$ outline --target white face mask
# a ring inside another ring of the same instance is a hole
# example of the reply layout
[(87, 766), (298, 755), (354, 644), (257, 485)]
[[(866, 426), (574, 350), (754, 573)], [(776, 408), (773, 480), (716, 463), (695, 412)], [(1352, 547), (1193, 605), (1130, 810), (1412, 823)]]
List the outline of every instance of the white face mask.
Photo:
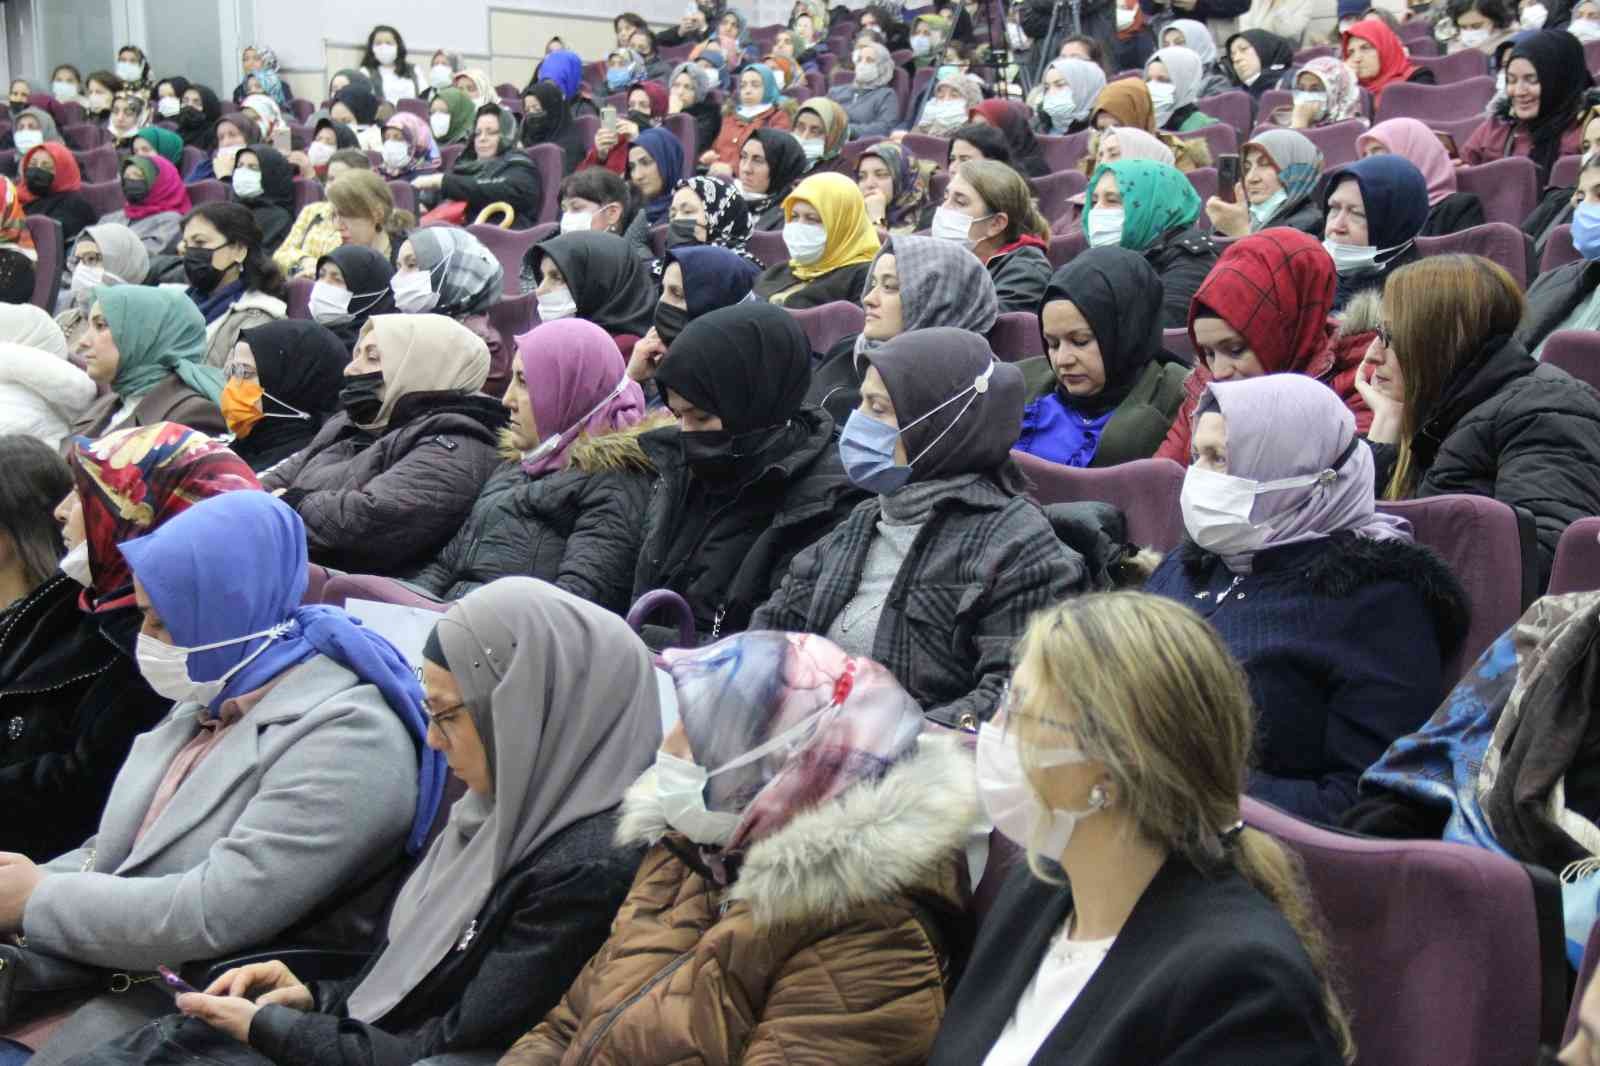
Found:
[(430, 68), (429, 81), (431, 86), (436, 89), (449, 88), (455, 74), (450, 66), (443, 64), (435, 64)]
[(13, 134), (14, 144), (19, 155), (25, 153), (43, 143), (43, 131), (35, 129), (16, 129)]
[(766, 192), (760, 192), (752, 190), (743, 185), (742, 181), (735, 179), (735, 187), (742, 199), (748, 203), (758, 202), (766, 199), (768, 195)]
[[(1337, 273), (1343, 276), (1373, 272), (1381, 269), (1393, 256), (1402, 252), (1411, 245), (1410, 241), (1392, 248), (1380, 249), (1370, 245), (1350, 245), (1338, 243), (1330, 238), (1323, 241), (1324, 248), (1333, 259)], [(1377, 262), (1381, 258), (1383, 263)]]
[(1264, 227), (1273, 217), (1287, 200), (1287, 191), (1281, 188), (1259, 204), (1250, 204), (1248, 209), (1254, 228), (1258, 230)]
[(108, 111), (111, 106), (111, 98), (109, 94), (105, 93), (91, 93), (88, 97), (88, 106), (90, 111), (101, 112)]
[(64, 555), (59, 564), (59, 568), (64, 574), (84, 588), (89, 588), (93, 582), (88, 553), (88, 541), (84, 540)]
[(964, 123), (968, 114), (968, 107), (965, 100), (933, 99), (925, 105), (923, 113), (923, 122), (929, 125), (952, 126)]
[(1076, 112), (1075, 101), (1069, 89), (1058, 89), (1047, 91), (1042, 100), (1041, 107), (1047, 116), (1058, 126), (1064, 126), (1070, 123)]
[(81, 304), (91, 297), (93, 289), (107, 283), (104, 267), (90, 266), (80, 263), (75, 268), (71, 277), (71, 289), (75, 303)]
[(373, 45), (373, 54), (379, 63), (386, 66), (394, 64), (397, 58), (398, 50), (396, 45), (383, 43)]
[(57, 100), (61, 102), (66, 102), (76, 99), (78, 95), (78, 84), (74, 82), (62, 81), (53, 81), (52, 86), (52, 91)]
[(802, 265), (814, 263), (822, 257), (826, 246), (826, 232), (824, 226), (817, 224), (790, 221), (783, 227), (782, 234), (792, 260)]
[(825, 149), (825, 141), (821, 139), (809, 138), (799, 140), (804, 156), (808, 161), (813, 163), (821, 159)]
[(430, 129), (436, 138), (442, 138), (448, 135), (451, 124), (451, 116), (445, 112), (435, 112), (430, 117), (429, 121)]
[(540, 322), (546, 322), (576, 316), (577, 306), (568, 286), (563, 285), (537, 295), (537, 300)]
[(429, 272), (422, 270), (393, 275), (391, 285), (397, 309), (403, 313), (425, 313), (432, 310), (438, 304), (439, 294), (432, 290)]
[(1116, 27), (1119, 31), (1128, 29), (1133, 24), (1135, 16), (1135, 11), (1131, 8), (1125, 7), (1118, 3), (1115, 10)]
[(172, 118), (177, 116), (181, 109), (181, 101), (176, 97), (163, 97), (158, 100), (156, 107), (158, 114), (166, 118)]
[(238, 168), (232, 174), (232, 187), (236, 196), (242, 200), (252, 199), (261, 195), (263, 188), (260, 171), (246, 168)]
[(1548, 16), (1547, 8), (1542, 4), (1533, 4), (1524, 8), (1521, 13), (1519, 22), (1521, 27), (1526, 30), (1536, 30), (1542, 28)]
[(1151, 81), (1146, 84), (1158, 117), (1161, 121), (1170, 116), (1175, 107), (1176, 86), (1169, 82)]
[(924, 56), (928, 54), (931, 48), (931, 40), (926, 34), (911, 37), (910, 42), (913, 53), (919, 56)]
[(1252, 524), (1251, 515), (1256, 497), (1262, 494), (1310, 486), (1323, 482), (1330, 483), (1338, 477), (1334, 469), (1326, 469), (1313, 474), (1263, 482), (1229, 475), (1191, 465), (1186, 472), (1180, 496), (1180, 505), (1186, 529), (1191, 539), (1204, 550), (1223, 555), (1246, 554), (1259, 548), (1271, 531), (1270, 527)]
[(118, 77), (126, 82), (137, 82), (141, 77), (143, 69), (141, 64), (128, 61), (118, 61), (115, 65), (115, 71)]
[(1569, 24), (1569, 32), (1583, 42), (1588, 43), (1600, 39), (1600, 21), (1587, 19), (1573, 19)]
[[(293, 623), (284, 623), (267, 630), (210, 644), (186, 648), (165, 643), (140, 632), (136, 642), (136, 661), (145, 680), (155, 692), (175, 702), (191, 701), (208, 705), (222, 692), (231, 678), (270, 647), (272, 642), (290, 629)], [(221, 648), (266, 637), (261, 646), (214, 681), (193, 681), (188, 669), (188, 659), (194, 653)]]
[(562, 214), (560, 222), (560, 233), (583, 232), (592, 230), (594, 212), (570, 211)]
[(878, 63), (869, 60), (857, 64), (855, 71), (855, 79), (857, 83), (862, 83), (875, 81), (879, 75)]
[(320, 141), (313, 141), (307, 148), (307, 156), (314, 167), (325, 167), (337, 149)]
[[(1015, 736), (988, 722), (980, 725), (976, 759), (976, 779), (980, 802), (996, 829), (1010, 840), (1051, 860), (1059, 860), (1069, 843), (1078, 821), (1104, 809), (1104, 801), (1079, 811), (1054, 810), (1047, 807), (1026, 777)], [(1044, 768), (1087, 763), (1089, 758), (1076, 749), (1064, 748), (1040, 752), (1037, 756), (1038, 765)]]
[(381, 148), (381, 155), (384, 166), (390, 170), (395, 171), (402, 169), (410, 162), (412, 153), (409, 145), (403, 141), (385, 141)]
[(1314, 117), (1320, 118), (1325, 112), (1326, 108), (1327, 94), (1324, 92), (1297, 90), (1292, 94), (1295, 106), (1309, 105), (1315, 107)]
[(970, 235), (972, 226), (978, 222), (994, 217), (992, 213), (976, 220), (953, 207), (941, 206), (936, 209), (931, 226), (931, 237), (959, 242), (970, 251), (978, 243)]
[(736, 110), (739, 116), (746, 119), (753, 119), (765, 113), (771, 109), (773, 105), (764, 103), (752, 105), (739, 105)]
[(1458, 38), (1463, 48), (1479, 48), (1490, 39), (1490, 30), (1483, 28), (1468, 30), (1461, 30)]
[(1122, 237), (1125, 221), (1125, 210), (1121, 208), (1091, 208), (1087, 214), (1088, 242), (1091, 247), (1119, 246)]
[(313, 319), (321, 324), (330, 326), (348, 322), (352, 316), (348, 311), (352, 295), (348, 289), (338, 287), (322, 280), (317, 280), (314, 284), (309, 300), (309, 311)]

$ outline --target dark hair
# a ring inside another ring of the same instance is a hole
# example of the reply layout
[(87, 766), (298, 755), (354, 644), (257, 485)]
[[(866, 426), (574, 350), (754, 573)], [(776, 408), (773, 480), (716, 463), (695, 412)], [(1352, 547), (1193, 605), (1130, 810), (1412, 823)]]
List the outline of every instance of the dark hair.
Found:
[(96, 82), (106, 87), (114, 97), (123, 91), (126, 84), (120, 77), (113, 72), (102, 70), (92, 71), (81, 83), (86, 90), (89, 82)]
[(30, 303), (36, 282), (36, 273), (34, 261), (13, 247), (0, 246), (0, 303), (17, 305)]
[(1516, 9), (1508, 0), (1453, 0), (1447, 10), (1448, 15), (1453, 21), (1473, 11), (1480, 13), (1499, 29), (1503, 30), (1517, 22), (1518, 16)]
[(239, 203), (217, 201), (203, 204), (193, 209), (184, 220), (184, 227), (193, 218), (200, 217), (216, 228), (228, 243), (243, 245), (248, 250), (240, 272), (246, 289), (260, 291), (286, 302), (289, 295), (283, 273), (263, 247), (263, 233), (252, 210)]
[(57, 567), (64, 550), (60, 532), (53, 516), (54, 506), (73, 489), (73, 481), (69, 468), (56, 452), (35, 437), (19, 434), (0, 435), (0, 468), (7, 472), (0, 480), (0, 530), (11, 539), (14, 551), (21, 563), (30, 592), (47, 579)]
[[(997, 128), (983, 123), (972, 123), (959, 128), (950, 135), (951, 152), (956, 141), (965, 141), (978, 149), (984, 158), (1012, 166), (1013, 162), (1009, 146), (1003, 132)], [(949, 165), (949, 155), (947, 155), (947, 168)]]
[[(358, 66), (378, 72), (380, 66), (373, 52), (373, 43), (378, 32), (388, 32), (394, 36), (396, 45), (396, 58), (394, 66), (396, 74), (402, 77), (415, 77), (415, 72), (407, 58), (407, 50), (402, 35), (395, 27), (384, 24), (378, 24), (370, 31), (367, 39), (365, 52)], [(374, 86), (375, 90), (381, 90), (381, 83)]]
[(627, 24), (639, 29), (649, 30), (648, 22), (635, 12), (624, 12), (615, 16), (613, 20), (613, 30), (617, 30), (623, 24)]
[(611, 203), (618, 203), (623, 207), (616, 228), (617, 233), (624, 233), (639, 208), (633, 187), (620, 176), (602, 166), (590, 166), (574, 172), (562, 181), (559, 190), (559, 199), (564, 200), (570, 197), (575, 197), (604, 206)]
[(84, 84), (84, 77), (75, 65), (68, 63), (57, 64), (52, 70), (51, 75), (52, 82), (55, 78), (55, 75), (63, 71), (70, 71), (77, 80), (80, 85)]
[(136, 54), (141, 65), (140, 82), (147, 82), (150, 76), (150, 66), (147, 54), (138, 45), (128, 44), (118, 49), (116, 54), (119, 62), (123, 53), (130, 52)]
[(329, 157), (329, 165), (338, 162), (355, 169), (372, 170), (371, 159), (364, 150), (346, 148), (338, 150)]
[(648, 42), (651, 57), (655, 56), (658, 50), (657, 40), (655, 32), (646, 26), (641, 26), (636, 28), (630, 38), (630, 47), (632, 37), (641, 34), (645, 36)]
[(1088, 53), (1091, 61), (1100, 66), (1108, 75), (1112, 73), (1107, 65), (1107, 57), (1105, 48), (1097, 38), (1085, 34), (1069, 35), (1063, 38), (1057, 48), (1057, 57), (1062, 46), (1070, 43), (1084, 46)]

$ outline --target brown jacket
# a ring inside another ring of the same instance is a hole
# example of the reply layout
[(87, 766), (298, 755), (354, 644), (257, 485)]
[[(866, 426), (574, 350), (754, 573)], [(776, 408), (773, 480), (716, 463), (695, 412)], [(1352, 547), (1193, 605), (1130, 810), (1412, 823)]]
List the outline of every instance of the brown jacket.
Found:
[[(118, 429), (141, 427), (164, 421), (174, 422), (213, 436), (227, 433), (227, 426), (218, 405), (193, 390), (175, 374), (169, 374), (164, 380), (140, 398), (131, 415), (119, 425)], [(120, 396), (109, 392), (99, 397), (73, 424), (69, 437), (62, 442), (65, 449), (72, 436), (86, 436), (92, 439), (103, 435), (106, 425), (123, 402)]]
[(616, 1066), (855, 1064), (921, 1066), (946, 1011), (951, 923), (937, 920), (941, 914), (959, 914), (961, 847), (977, 815), (971, 756), (949, 737), (925, 738), (917, 751), (877, 781), (859, 785), (841, 798), (801, 814), (747, 851), (734, 885), (722, 890), (678, 855), (695, 850), (681, 835), (663, 836), (652, 768), (628, 791), (618, 842), (653, 841), (602, 950), (591, 959), (556, 1009), (502, 1058), (501, 1066)]

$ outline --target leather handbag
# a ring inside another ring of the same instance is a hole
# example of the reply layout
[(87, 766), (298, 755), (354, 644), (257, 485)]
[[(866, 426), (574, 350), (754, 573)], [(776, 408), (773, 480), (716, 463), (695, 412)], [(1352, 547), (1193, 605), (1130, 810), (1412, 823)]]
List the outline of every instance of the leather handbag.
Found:
[(28, 949), (24, 946), (0, 943), (0, 1034), (37, 1017), (65, 1009), (84, 999), (105, 992), (121, 993), (148, 979), (147, 975), (135, 975), (92, 967)]

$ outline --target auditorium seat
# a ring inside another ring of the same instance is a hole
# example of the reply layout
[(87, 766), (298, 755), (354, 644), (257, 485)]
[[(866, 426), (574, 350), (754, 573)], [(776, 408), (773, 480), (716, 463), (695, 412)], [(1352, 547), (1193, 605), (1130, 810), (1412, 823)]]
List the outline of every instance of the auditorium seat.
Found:
[(1430, 124), (1439, 119), (1459, 120), (1471, 117), (1481, 120), (1482, 111), (1495, 92), (1495, 79), (1486, 75), (1454, 82), (1448, 85), (1431, 85), (1403, 82), (1392, 83), (1383, 90), (1376, 117), (1379, 122), (1398, 117), (1413, 117)]
[(1085, 191), (1087, 180), (1081, 171), (1069, 169), (1027, 180), (1036, 198), (1039, 212), (1048, 220), (1057, 217), (1066, 211), (1071, 197)]
[(767, 231), (756, 231), (751, 234), (746, 245), (747, 249), (764, 267), (769, 268), (788, 261), (788, 252), (781, 229)]
[(286, 314), (289, 319), (310, 320), (309, 301), (314, 282), (311, 278), (297, 278), (287, 282), (288, 297)]
[(812, 352), (824, 356), (843, 338), (860, 333), (864, 324), (864, 311), (860, 305), (849, 301), (834, 301), (814, 307), (790, 311), (806, 334)]
[(1518, 228), (1539, 203), (1540, 187), (1537, 165), (1527, 156), (1512, 156), (1476, 166), (1458, 167), (1456, 172), (1458, 191), (1477, 194), (1482, 202), (1486, 221), (1503, 222)]
[(1443, 86), (1486, 75), (1489, 70), (1489, 57), (1475, 49), (1470, 48), (1442, 56), (1417, 55), (1412, 57), (1417, 67), (1434, 72), (1437, 85)]
[(1000, 314), (986, 336), (991, 348), (997, 358), (1006, 362), (1015, 362), (1044, 355), (1044, 346), (1038, 316), (1030, 311), (1013, 311)]
[(101, 182), (120, 179), (120, 165), (117, 150), (110, 143), (84, 151), (76, 151), (72, 153), (79, 165), (83, 181)]
[(1587, 517), (1572, 523), (1563, 533), (1558, 545), (1554, 560), (1548, 594), (1553, 595), (1582, 591), (1591, 592), (1600, 591), (1600, 517)]
[(53, 315), (60, 288), (62, 271), (66, 256), (63, 228), (59, 222), (45, 215), (33, 215), (25, 217), (25, 223), (36, 248), (35, 284), (31, 302)]
[(1042, 506), (1053, 503), (1096, 501), (1112, 504), (1123, 512), (1129, 541), (1162, 552), (1173, 550), (1182, 540), (1184, 529), (1179, 502), (1185, 469), (1169, 459), (1146, 459), (1104, 468), (1070, 468), (1021, 452), (1011, 453), (1035, 487), (1029, 495)]
[(1573, 245), (1570, 224), (1563, 224), (1554, 228), (1546, 240), (1538, 269), (1541, 274), (1578, 260), (1581, 256)]
[(1589, 330), (1559, 330), (1552, 333), (1546, 338), (1541, 354), (1542, 361), (1565, 371), (1574, 377), (1600, 389), (1600, 333)]
[(1067, 264), (1087, 247), (1087, 242), (1080, 225), (1075, 225), (1058, 235), (1053, 234), (1048, 242), (1047, 255), (1053, 269), (1058, 269)]
[(1478, 255), (1492, 260), (1505, 268), (1520, 285), (1525, 287), (1530, 281), (1532, 240), (1517, 227), (1503, 222), (1489, 222), (1485, 224), (1442, 236), (1416, 238), (1416, 246), (1419, 257), (1455, 253)]
[(1241, 90), (1229, 90), (1224, 92), (1200, 98), (1196, 101), (1197, 108), (1202, 112), (1232, 127), (1240, 138), (1246, 136), (1254, 124), (1254, 102), (1249, 94)]
[(551, 223), (546, 223), (519, 230), (510, 230), (487, 224), (474, 224), (464, 227), (493, 253), (504, 270), (502, 293), (513, 296), (521, 293), (520, 275), (525, 254), (538, 242), (557, 233), (558, 225)]
[(908, 132), (901, 143), (903, 148), (917, 159), (933, 162), (937, 168), (944, 169), (947, 164), (951, 142), (949, 138), (912, 132)]
[(102, 182), (84, 182), (79, 191), (94, 209), (97, 217), (101, 218), (110, 213), (121, 210), (127, 205), (120, 180), (111, 180)]
[(186, 186), (192, 206), (215, 202), (226, 202), (229, 198), (230, 185), (218, 179), (212, 178), (190, 183)]
[(1063, 135), (1041, 134), (1037, 136), (1042, 156), (1052, 172), (1078, 168), (1085, 154), (1093, 131), (1085, 130), (1075, 134)]

